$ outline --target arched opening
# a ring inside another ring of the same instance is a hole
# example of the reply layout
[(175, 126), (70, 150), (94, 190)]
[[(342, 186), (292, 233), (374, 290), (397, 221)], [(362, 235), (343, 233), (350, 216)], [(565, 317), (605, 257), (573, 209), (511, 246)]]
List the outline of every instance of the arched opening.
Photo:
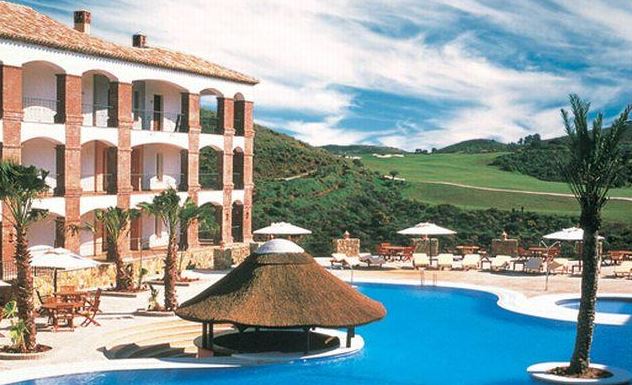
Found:
[(27, 122), (50, 123), (62, 123), (61, 114), (58, 114), (60, 107), (61, 101), (58, 94), (58, 75), (63, 74), (64, 70), (60, 67), (52, 63), (43, 61), (35, 61), (23, 64), (22, 69), (23, 120)]
[(236, 148), (233, 153), (233, 179), (234, 189), (239, 190), (244, 190), (244, 172), (243, 174), (244, 166), (244, 155), (242, 149)]
[(245, 101), (244, 96), (240, 93), (236, 93), (234, 96), (234, 111), (233, 126), (235, 130), (235, 136), (245, 136), (245, 128), (244, 124), (245, 120), (245, 105), (243, 102)]
[(30, 226), (27, 236), (30, 247), (37, 246), (64, 247), (65, 228), (64, 225), (64, 217), (54, 213), (49, 212), (47, 216), (41, 220), (34, 223)]
[(117, 151), (116, 147), (110, 144), (102, 141), (92, 141), (81, 145), (81, 186), (84, 193), (93, 193), (97, 194), (101, 193), (116, 194), (116, 181)]
[(233, 241), (238, 243), (243, 242), (243, 206), (242, 202), (237, 201), (232, 204), (232, 235)]
[(105, 71), (99, 70), (91, 70), (82, 73), (82, 113), (84, 126), (105, 127), (110, 126), (109, 117), (112, 105), (110, 86), (110, 82), (118, 80), (113, 75)]
[(89, 225), (90, 229), (86, 227), (79, 230), (80, 245), (79, 250), (80, 255), (85, 256), (98, 256), (104, 254), (106, 250), (105, 233), (102, 224), (96, 221), (95, 214), (96, 209), (82, 214), (80, 222), (84, 225)]
[(21, 152), (22, 164), (29, 166), (31, 165), (41, 169), (46, 170), (48, 174), (45, 179), (46, 183), (49, 187), (49, 191), (51, 195), (61, 196), (64, 192), (64, 170), (65, 148), (62, 144), (51, 140), (47, 138), (34, 138), (23, 143)]
[(131, 157), (131, 168), (130, 172), (133, 191), (159, 191), (171, 188), (181, 191), (187, 191), (187, 179), (186, 177), (188, 165), (185, 160), (187, 151), (173, 145), (156, 143), (154, 144), (146, 144), (133, 147)]
[(207, 89), (200, 92), (200, 118), (201, 132), (207, 134), (223, 134), (219, 123), (218, 114), (219, 107), (218, 104), (218, 97), (223, 96), (220, 92), (214, 89)]
[(198, 234), (200, 245), (205, 246), (218, 245), (221, 243), (222, 225), (222, 209), (221, 205), (215, 205), (211, 203), (207, 203), (201, 206), (201, 207), (206, 209), (206, 214), (201, 217), (199, 221)]
[(222, 190), (223, 188), (222, 178), (223, 170), (223, 152), (216, 149), (210, 146), (207, 146), (200, 149), (199, 160), (199, 182), (202, 190)]
[(186, 89), (173, 83), (159, 80), (139, 80), (132, 83), (132, 107), (134, 123), (132, 128), (145, 130), (175, 132), (186, 132), (188, 128), (186, 127), (184, 113), (182, 106), (183, 102), (182, 93), (187, 93)]

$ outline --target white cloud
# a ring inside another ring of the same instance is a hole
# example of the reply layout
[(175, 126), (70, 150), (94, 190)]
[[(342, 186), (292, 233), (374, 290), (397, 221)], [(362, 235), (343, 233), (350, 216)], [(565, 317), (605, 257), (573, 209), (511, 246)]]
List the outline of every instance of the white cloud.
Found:
[[(307, 0), (227, 1), (190, 0), (186, 1), (155, 0), (151, 2), (120, 0), (114, 5), (110, 2), (92, 4), (94, 30), (127, 44), (131, 38), (126, 34), (142, 30), (149, 35), (149, 43), (191, 52), (262, 79), (256, 93), (258, 105), (313, 115), (315, 120), (276, 122), (277, 126), (293, 132), (302, 139), (314, 144), (378, 141), (385, 144), (396, 144), (407, 148), (441, 146), (460, 140), (484, 137), (512, 140), (531, 132), (546, 129), (553, 135), (560, 126), (555, 113), (570, 91), (589, 95), (598, 107), (614, 99), (621, 91), (621, 87), (604, 85), (596, 89), (580, 74), (562, 69), (551, 73), (533, 66), (530, 70), (517, 70), (492, 61), (476, 47), (480, 40), (475, 31), (465, 32), (440, 44), (430, 44), (427, 33), (459, 22), (459, 14), (467, 14), (523, 38), (528, 45), (530, 41), (555, 49), (578, 45), (578, 49), (586, 49), (586, 41), (610, 39), (632, 42), (632, 10), (630, 5), (590, 2), (579, 7), (569, 0), (558, 0), (555, 7), (528, 1), (515, 1), (509, 5), (490, 1), (462, 0), (430, 0), (421, 5), (416, 0), (328, 1)], [(340, 128), (340, 121), (349, 114), (355, 96), (351, 87), (443, 101), (456, 105), (445, 115), (404, 127), (398, 125), (382, 133)], [(420, 32), (403, 37), (379, 33), (368, 25), (385, 29), (391, 28), (404, 21), (418, 26)], [(606, 46), (602, 51), (607, 57), (617, 58), (616, 50)], [(602, 56), (596, 55), (585, 59), (590, 63), (598, 63)], [(588, 73), (595, 74), (598, 70), (588, 69)], [(615, 14), (604, 12), (616, 8)]]

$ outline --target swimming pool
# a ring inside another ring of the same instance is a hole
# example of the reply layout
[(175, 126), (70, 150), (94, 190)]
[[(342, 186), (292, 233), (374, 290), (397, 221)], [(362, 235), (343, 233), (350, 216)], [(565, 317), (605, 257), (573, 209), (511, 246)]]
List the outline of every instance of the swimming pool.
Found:
[[(441, 288), (422, 288), (410, 286), (363, 284), (358, 289), (385, 304), (388, 316), (382, 321), (359, 328), (358, 332), (365, 338), (366, 346), (362, 352), (352, 357), (288, 364), (217, 370), (154, 370), (96, 373), (25, 382), (20, 384), (55, 385), (98, 385), (131, 384), (139, 385), (212, 384), (232, 385), (237, 384), (273, 384), (278, 385), (303, 384), (335, 385), (378, 384), (407, 384), (440, 385), (452, 384), (475, 385), (533, 384), (524, 369), (535, 362), (568, 360), (573, 344), (575, 327), (573, 323), (536, 318), (509, 312), (498, 307), (494, 295), (476, 291)], [(623, 326), (597, 325), (593, 354), (594, 362), (602, 362), (632, 370), (632, 324)]]
[[(632, 298), (601, 297), (597, 299), (596, 308), (597, 312), (611, 313), (624, 314), (632, 315)], [(579, 299), (571, 299), (569, 300), (564, 300), (557, 302), (557, 304), (568, 308), (575, 309), (579, 309), (580, 302)]]

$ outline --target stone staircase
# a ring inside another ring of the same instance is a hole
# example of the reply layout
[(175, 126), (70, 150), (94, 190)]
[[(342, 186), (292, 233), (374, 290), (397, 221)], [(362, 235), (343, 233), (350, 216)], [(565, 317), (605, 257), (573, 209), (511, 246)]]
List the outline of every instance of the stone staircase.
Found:
[(105, 356), (110, 359), (153, 358), (180, 357), (195, 357), (197, 350), (192, 341), (201, 334), (201, 324), (173, 319), (171, 320), (158, 322), (120, 329), (112, 333), (106, 338), (108, 342), (104, 349)]

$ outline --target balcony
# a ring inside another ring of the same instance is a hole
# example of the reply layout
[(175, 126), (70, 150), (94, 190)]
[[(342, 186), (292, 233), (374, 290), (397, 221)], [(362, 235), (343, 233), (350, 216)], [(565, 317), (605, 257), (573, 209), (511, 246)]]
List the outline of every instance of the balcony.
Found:
[(220, 135), (222, 134), (221, 130), (219, 126), (219, 121), (217, 117), (213, 116), (205, 116), (200, 118), (201, 134), (213, 134)]
[(109, 112), (112, 107), (108, 105), (100, 104), (82, 104), (83, 126), (102, 127), (109, 127)]
[(140, 130), (171, 132), (188, 132), (188, 127), (184, 124), (185, 120), (185, 114), (177, 112), (154, 111), (150, 110), (143, 110), (135, 109), (133, 112), (133, 129)]
[(180, 174), (177, 176), (165, 174), (161, 176), (145, 174), (133, 173), (130, 174), (132, 187), (133, 191), (136, 192), (163, 191), (172, 188), (178, 191), (187, 191), (185, 178), (184, 174)]
[(57, 100), (32, 97), (23, 97), (23, 121), (27, 122), (42, 123), (59, 123), (57, 120), (57, 113), (60, 102)]

